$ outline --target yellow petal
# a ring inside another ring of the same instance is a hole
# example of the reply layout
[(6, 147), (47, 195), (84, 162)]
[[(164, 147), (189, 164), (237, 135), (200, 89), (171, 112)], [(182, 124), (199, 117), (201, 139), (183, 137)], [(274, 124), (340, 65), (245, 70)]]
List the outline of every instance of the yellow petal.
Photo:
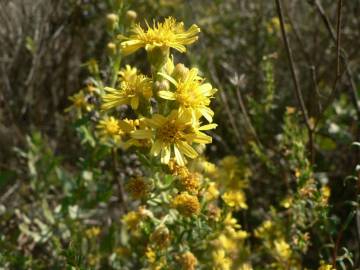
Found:
[(137, 139), (151, 139), (152, 135), (152, 131), (150, 130), (136, 130), (131, 133), (131, 137)]
[(130, 41), (125, 41), (121, 43), (121, 50), (123, 55), (128, 55), (133, 53), (139, 49), (144, 46), (143, 42), (139, 40), (128, 40)]
[(213, 117), (214, 113), (210, 108), (204, 106), (199, 109), (201, 113), (206, 119), (208, 122), (212, 122)]
[(203, 133), (199, 132), (197, 132), (194, 137), (193, 140), (193, 142), (203, 144), (207, 144), (212, 142), (212, 137), (209, 136)]
[(184, 153), (187, 156), (191, 158), (193, 158), (197, 157), (198, 153), (186, 142), (180, 141), (176, 143), (176, 144), (180, 151)]
[(175, 93), (168, 91), (159, 91), (158, 93), (159, 97), (163, 98), (164, 99), (171, 100), (175, 100), (176, 98), (176, 97)]
[(137, 97), (132, 97), (131, 100), (131, 107), (135, 110), (138, 108), (139, 104), (139, 98)]
[(178, 84), (175, 79), (168, 75), (164, 73), (159, 72), (158, 75), (162, 76), (163, 77), (169, 81), (174, 85), (177, 86)]
[(204, 125), (198, 128), (198, 130), (203, 130), (201, 131), (215, 129), (217, 126), (217, 124), (206, 124), (208, 125)]
[(158, 140), (156, 140), (152, 146), (150, 152), (152, 154), (155, 156), (156, 156), (160, 153), (162, 145), (160, 141)]
[(184, 166), (186, 162), (185, 156), (184, 158), (183, 156), (176, 145), (174, 145), (174, 147), (175, 157), (177, 162), (180, 166)]
[(155, 114), (151, 119), (147, 119), (145, 120), (146, 122), (150, 127), (157, 128), (161, 127), (166, 121), (166, 118), (163, 116), (159, 114)]
[(168, 164), (170, 160), (171, 154), (171, 149), (169, 145), (168, 145), (164, 147), (163, 147), (161, 151), (161, 162), (165, 164)]

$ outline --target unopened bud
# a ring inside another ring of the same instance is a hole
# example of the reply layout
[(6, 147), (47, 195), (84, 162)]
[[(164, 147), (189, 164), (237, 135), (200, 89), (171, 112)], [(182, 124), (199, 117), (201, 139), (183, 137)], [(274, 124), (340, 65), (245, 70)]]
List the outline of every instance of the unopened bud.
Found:
[(165, 247), (169, 244), (170, 240), (170, 233), (168, 228), (164, 225), (159, 225), (151, 235), (150, 238), (151, 241), (155, 243), (158, 247)]
[(126, 17), (127, 21), (132, 22), (136, 20), (137, 18), (137, 14), (136, 12), (132, 10), (128, 10), (126, 13)]
[(165, 91), (169, 90), (170, 86), (169, 82), (167, 80), (163, 80), (161, 81), (157, 81), (155, 84), (156, 89), (159, 91)]
[(115, 43), (111, 42), (110, 41), (107, 45), (107, 48), (106, 49), (108, 54), (111, 55), (115, 55), (117, 51), (117, 47)]
[(189, 71), (189, 69), (183, 64), (180, 63), (176, 65), (174, 70), (172, 76), (173, 77), (177, 80), (184, 80), (186, 77)]
[(111, 14), (107, 14), (106, 19), (107, 27), (109, 31), (112, 31), (117, 27), (119, 19), (118, 15), (113, 13), (109, 13)]

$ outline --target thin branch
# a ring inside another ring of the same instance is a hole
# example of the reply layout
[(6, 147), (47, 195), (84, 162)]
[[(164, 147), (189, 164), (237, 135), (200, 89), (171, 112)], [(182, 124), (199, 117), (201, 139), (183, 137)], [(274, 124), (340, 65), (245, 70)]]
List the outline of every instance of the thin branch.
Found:
[(288, 38), (287, 34), (285, 30), (285, 26), (283, 12), (282, 4), (280, 0), (275, 0), (277, 8), (277, 12), (279, 17), (280, 25), (283, 39), (287, 53), (288, 58), (290, 65), (291, 73), (295, 89), (295, 93), (303, 115), (306, 127), (307, 127), (309, 135), (309, 145), (311, 157), (312, 162), (313, 160), (314, 155), (313, 134), (313, 129), (309, 119), (308, 116), (307, 110), (305, 106), (301, 89), (298, 80), (295, 69), (295, 65), (293, 59), (292, 51), (290, 47)]
[(230, 123), (234, 131), (236, 137), (239, 143), (242, 143), (240, 133), (237, 127), (236, 122), (231, 112), (230, 108), (226, 95), (222, 89), (220, 89), (221, 83), (220, 85), (220, 80), (219, 80), (215, 70), (214, 70), (212, 61), (209, 61), (208, 68), (212, 78), (220, 90), (220, 96), (225, 108), (225, 110), (229, 118)]
[(336, 77), (339, 77), (340, 73), (340, 51), (341, 45), (340, 47), (341, 37), (341, 21), (342, 17), (341, 14), (342, 4), (342, 0), (338, 0), (337, 15), (337, 40), (336, 44), (337, 50), (337, 62)]
[[(350, 97), (355, 108), (357, 113), (358, 121), (360, 118), (360, 112), (359, 99), (354, 79), (351, 70), (349, 66), (348, 60), (345, 52), (341, 48), (339, 41), (339, 49), (338, 47), (340, 57), (344, 63), (345, 69), (350, 85)], [(335, 32), (329, 18), (326, 14), (321, 4), (318, 0), (315, 0), (313, 3), (315, 4), (316, 10), (319, 14), (323, 21), (332, 41), (336, 44), (338, 43)], [(323, 115), (324, 112), (331, 103), (333, 99), (332, 97), (335, 96), (335, 93), (331, 93), (330, 98), (323, 110), (319, 115)], [(340, 80), (341, 75), (339, 78), (337, 77), (334, 84), (333, 92), (336, 91), (337, 82)], [(339, 10), (339, 4), (337, 9)], [(338, 21), (340, 21), (339, 19), (338, 17)], [(340, 22), (339, 25), (340, 30)]]
[(262, 147), (262, 145), (257, 134), (255, 129), (251, 122), (249, 115), (245, 106), (245, 105), (241, 92), (239, 88), (239, 85), (237, 85), (235, 91), (236, 89), (236, 94), (240, 109), (244, 117), (244, 119), (247, 125), (255, 140), (259, 147)]

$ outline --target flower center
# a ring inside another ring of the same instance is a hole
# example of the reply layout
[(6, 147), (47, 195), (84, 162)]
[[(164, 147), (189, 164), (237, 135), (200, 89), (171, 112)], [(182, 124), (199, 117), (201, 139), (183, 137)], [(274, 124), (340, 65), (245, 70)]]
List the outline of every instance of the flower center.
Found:
[(174, 121), (170, 121), (166, 123), (158, 130), (157, 134), (160, 139), (166, 143), (173, 143), (179, 140), (181, 136), (178, 128)]
[(110, 134), (117, 134), (119, 130), (119, 127), (117, 123), (115, 122), (108, 122), (106, 125), (106, 131)]

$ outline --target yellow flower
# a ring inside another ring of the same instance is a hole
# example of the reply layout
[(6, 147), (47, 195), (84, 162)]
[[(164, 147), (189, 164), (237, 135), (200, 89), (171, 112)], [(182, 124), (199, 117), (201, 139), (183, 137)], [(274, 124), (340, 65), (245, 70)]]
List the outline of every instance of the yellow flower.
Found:
[(140, 213), (135, 211), (131, 211), (122, 217), (122, 222), (131, 230), (136, 230), (141, 221), (142, 217)]
[(220, 247), (225, 251), (229, 253), (236, 251), (238, 246), (238, 243), (225, 234), (223, 233), (218, 236), (218, 238), (214, 241), (214, 245), (218, 248)]
[(72, 103), (72, 105), (65, 110), (66, 112), (72, 110), (70, 109), (74, 108), (79, 112), (83, 111), (82, 110), (86, 111), (90, 111), (91, 110), (93, 106), (87, 101), (87, 98), (85, 94), (81, 89), (79, 92), (73, 95), (68, 98)]
[(145, 118), (138, 118), (140, 119), (135, 119), (133, 120), (129, 119), (125, 119), (119, 122), (120, 125), (122, 130), (129, 136), (129, 138), (125, 143), (124, 147), (126, 149), (134, 145), (134, 146), (141, 147), (149, 147), (150, 145), (150, 140), (148, 139), (136, 139), (130, 136), (133, 131), (140, 129), (143, 130), (148, 130), (148, 129), (145, 122)]
[(240, 228), (240, 226), (237, 222), (237, 220), (233, 217), (231, 211), (229, 214), (228, 212), (223, 222), (225, 226), (227, 231), (231, 230), (238, 229)]
[(195, 256), (189, 251), (186, 252), (180, 255), (179, 260), (183, 270), (195, 270), (195, 268), (197, 264), (197, 260)]
[(99, 132), (100, 137), (103, 141), (109, 138), (114, 140), (115, 142), (119, 142), (122, 132), (119, 125), (119, 120), (118, 120), (111, 116), (112, 117), (105, 117), (101, 120), (100, 120), (98, 126), (97, 124), (97, 128)]
[(176, 80), (169, 75), (162, 73), (158, 73), (172, 83), (176, 88), (175, 92), (167, 91), (159, 91), (158, 94), (161, 98), (169, 100), (175, 100), (179, 105), (179, 111), (182, 112), (189, 109), (195, 122), (197, 118), (197, 115), (201, 115), (205, 117), (211, 123), (214, 113), (211, 109), (207, 107), (210, 103), (210, 99), (217, 90), (213, 88), (210, 83), (202, 83), (203, 79), (198, 76), (198, 69), (192, 68), (186, 75), (184, 79)]
[(145, 197), (148, 195), (151, 188), (151, 184), (142, 177), (138, 176), (139, 177), (132, 177), (126, 185), (127, 192), (128, 191), (134, 199), (140, 199)]
[(156, 262), (156, 255), (155, 251), (151, 248), (147, 247), (149, 248), (146, 249), (145, 256), (148, 262), (152, 264)]
[(252, 264), (246, 263), (242, 264), (238, 269), (239, 270), (253, 270), (252, 266), (250, 265)]
[(212, 254), (213, 260), (213, 266), (212, 270), (230, 270), (231, 266), (232, 266), (232, 262), (230, 258), (226, 257), (225, 251), (221, 249), (216, 251), (215, 250)]
[(237, 190), (242, 189), (247, 187), (248, 183), (248, 179), (252, 172), (245, 166), (241, 166), (241, 160), (234, 156), (229, 155), (222, 159), (219, 164), (219, 170), (217, 179), (221, 185), (227, 189), (233, 190)]
[(186, 166), (178, 165), (175, 160), (170, 160), (168, 164), (169, 168), (170, 171), (173, 176), (186, 177), (190, 174), (190, 173), (187, 167)]
[(283, 260), (287, 260), (291, 255), (291, 251), (290, 246), (286, 243), (284, 239), (274, 240), (275, 251), (279, 258)]
[(247, 209), (248, 207), (245, 201), (245, 193), (244, 195), (243, 191), (228, 191), (230, 192), (225, 192), (222, 198), (227, 205), (236, 209)]
[(125, 81), (131, 81), (137, 74), (138, 73), (137, 68), (133, 67), (129, 66), (131, 65), (126, 65), (125, 68), (121, 69), (119, 73), (121, 79)]
[(115, 89), (110, 87), (104, 87), (106, 93), (102, 96), (103, 102), (102, 107), (101, 105), (102, 110), (108, 110), (115, 107), (122, 105), (129, 105), (135, 110), (139, 107), (140, 99), (142, 98), (148, 101), (152, 95), (152, 81), (146, 76), (141, 74), (137, 75), (129, 76), (128, 72), (123, 74), (126, 76), (121, 83), (119, 89)]
[(174, 18), (170, 17), (165, 19), (163, 23), (153, 23), (153, 27), (150, 27), (147, 22), (147, 29), (145, 30), (138, 24), (134, 25), (131, 30), (132, 34), (128, 37), (121, 37), (127, 40), (121, 43), (122, 51), (124, 55), (128, 55), (134, 52), (143, 47), (148, 51), (153, 49), (157, 47), (164, 48), (173, 48), (181, 52), (187, 51), (184, 45), (188, 45), (194, 43), (198, 39), (197, 35), (200, 31), (199, 26), (193, 25), (187, 30), (184, 29), (184, 24), (176, 22)]
[(280, 204), (285, 208), (287, 208), (287, 209), (291, 207), (293, 203), (293, 197), (287, 196), (289, 197), (287, 197), (283, 200), (282, 200)]
[(86, 230), (85, 233), (88, 238), (94, 238), (100, 234), (101, 233), (101, 229), (100, 228), (95, 226), (96, 227), (92, 227)]
[(173, 198), (171, 203), (173, 208), (177, 209), (182, 215), (187, 216), (198, 215), (200, 211), (200, 204), (197, 197), (196, 197), (185, 192), (178, 195), (174, 198)]
[(164, 248), (170, 244), (170, 233), (168, 228), (164, 225), (159, 225), (154, 231), (151, 235), (150, 238), (151, 243), (155, 244), (158, 248)]
[(260, 238), (264, 237), (264, 236), (272, 231), (274, 226), (273, 222), (270, 220), (266, 220), (256, 229), (254, 233), (256, 237)]
[(323, 186), (323, 188), (322, 186), (320, 190), (321, 192), (321, 201), (323, 204), (327, 204), (331, 194), (331, 190), (329, 186)]
[(198, 191), (200, 187), (200, 179), (198, 174), (194, 173), (188, 173), (187, 175), (179, 178), (178, 181), (180, 188), (192, 194), (197, 194)]
[(166, 117), (162, 115), (156, 114), (151, 119), (147, 119), (146, 121), (148, 125), (153, 130), (137, 130), (132, 133), (132, 137), (136, 139), (149, 139), (154, 138), (154, 141), (150, 151), (152, 155), (157, 156), (160, 154), (162, 163), (168, 164), (174, 153), (175, 160), (179, 165), (183, 165), (187, 162), (185, 156), (186, 156), (192, 159), (196, 158), (198, 154), (191, 145), (192, 143), (205, 144), (211, 143), (212, 138), (200, 131), (212, 129), (217, 126), (214, 124), (210, 124), (199, 127), (192, 125), (191, 116), (186, 113), (180, 114), (178, 111), (174, 110)]
[(216, 183), (214, 182), (210, 182), (205, 192), (205, 197), (207, 201), (209, 201), (214, 200), (218, 198), (220, 194), (220, 192)]
[(323, 261), (321, 261), (318, 270), (336, 270), (331, 264), (327, 264)]

